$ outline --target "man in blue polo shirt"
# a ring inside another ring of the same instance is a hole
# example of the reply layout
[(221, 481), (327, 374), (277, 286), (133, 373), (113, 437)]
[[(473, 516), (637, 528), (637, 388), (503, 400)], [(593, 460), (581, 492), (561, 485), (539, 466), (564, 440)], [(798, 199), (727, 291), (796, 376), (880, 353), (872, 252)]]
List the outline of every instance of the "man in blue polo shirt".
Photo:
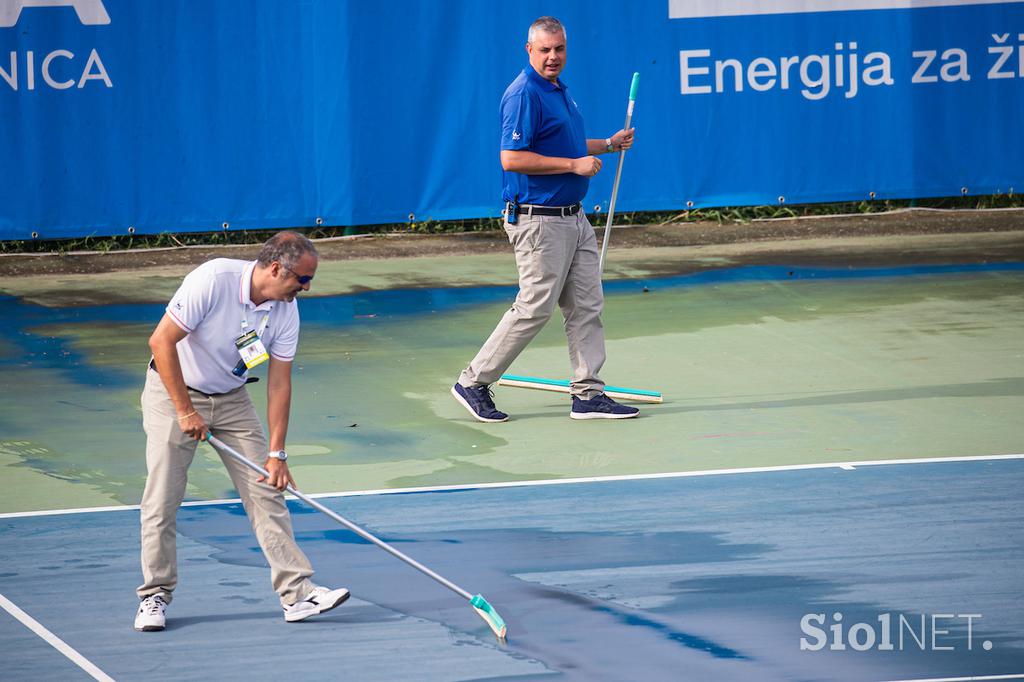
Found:
[(556, 303), (562, 308), (573, 374), (571, 383), (572, 419), (629, 418), (639, 414), (636, 408), (620, 405), (605, 395), (599, 372), (606, 357), (601, 317), (603, 298), (596, 236), (581, 206), (591, 178), (602, 168), (598, 154), (631, 148), (634, 130), (620, 130), (607, 139), (586, 139), (582, 116), (566, 85), (558, 78), (566, 63), (566, 31), (554, 17), (540, 17), (530, 26), (526, 48), (530, 64), (508, 87), (501, 101), (502, 136), (501, 159), (504, 174), (505, 228), (513, 245), (519, 274), (519, 295), (484, 345), (462, 374), (450, 393), (477, 419), (484, 422), (506, 422), (508, 415), (496, 409), (489, 386), (496, 381), (548, 321)]

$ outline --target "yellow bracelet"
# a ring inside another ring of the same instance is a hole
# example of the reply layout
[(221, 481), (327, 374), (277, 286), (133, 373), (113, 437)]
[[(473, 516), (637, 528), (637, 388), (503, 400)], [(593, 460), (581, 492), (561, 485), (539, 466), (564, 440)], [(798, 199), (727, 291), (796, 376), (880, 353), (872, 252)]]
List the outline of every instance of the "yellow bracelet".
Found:
[(178, 422), (184, 419), (185, 419), (197, 414), (197, 410), (193, 410), (191, 413), (181, 416), (177, 417)]

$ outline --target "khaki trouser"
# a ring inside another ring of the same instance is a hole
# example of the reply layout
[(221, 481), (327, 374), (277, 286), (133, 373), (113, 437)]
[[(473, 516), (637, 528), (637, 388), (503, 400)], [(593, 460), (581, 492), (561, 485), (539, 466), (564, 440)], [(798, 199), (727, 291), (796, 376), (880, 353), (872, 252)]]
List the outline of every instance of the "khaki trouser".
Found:
[(597, 376), (605, 360), (604, 332), (600, 316), (604, 304), (596, 236), (585, 214), (581, 211), (574, 216), (532, 216), (522, 213), (514, 226), (505, 221), (505, 229), (514, 248), (519, 275), (519, 292), (516, 299), (478, 353), (460, 376), (459, 383), (468, 387), (486, 385), (496, 382), (547, 322), (557, 302), (562, 311), (572, 369), (571, 394), (588, 400), (603, 392), (604, 382)]
[[(148, 475), (141, 506), (142, 567), (144, 582), (136, 589), (140, 598), (161, 593), (169, 603), (177, 582), (176, 535), (176, 513), (184, 497), (188, 471), (198, 443), (183, 433), (178, 426), (174, 406), (157, 372), (149, 369), (142, 397), (143, 423), (147, 438), (146, 456)], [(313, 572), (310, 562), (295, 542), (289, 514), (282, 493), (264, 483), (256, 483), (256, 474), (227, 455), (220, 455), (239, 494), (256, 536), (271, 569), (272, 584), (283, 605), (294, 603), (308, 596), (313, 586), (309, 579)], [(263, 465), (268, 451), (264, 432), (246, 389), (242, 387), (226, 394), (210, 397), (190, 390), (190, 397), (194, 406), (218, 438), (253, 461)]]

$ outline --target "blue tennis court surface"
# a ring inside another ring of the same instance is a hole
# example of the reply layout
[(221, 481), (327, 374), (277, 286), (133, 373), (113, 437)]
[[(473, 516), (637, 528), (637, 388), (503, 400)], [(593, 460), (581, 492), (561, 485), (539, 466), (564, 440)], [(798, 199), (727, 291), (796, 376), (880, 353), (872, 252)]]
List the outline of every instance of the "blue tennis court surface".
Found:
[[(179, 515), (181, 581), (162, 634), (132, 631), (138, 568), (137, 510), (0, 518), (0, 593), (113, 679), (240, 679), (479, 680), (892, 680), (1024, 674), (1024, 515), (1018, 501), (1024, 482), (1024, 459), (993, 460), (819, 468), (752, 473), (330, 498), (322, 501), (470, 591), (483, 593), (509, 623), (509, 642), (499, 645), (470, 607), (443, 588), (323, 516), (293, 504), (296, 532), (324, 584), (349, 586), (354, 598), (337, 610), (301, 624), (285, 624), (245, 516), (238, 504), (183, 507)], [(89, 679), (85, 672), (4, 611), (0, 616), (4, 680)], [(816, 646), (815, 630), (801, 630), (801, 621), (820, 613), (821, 650), (800, 650), (801, 637)], [(834, 650), (836, 627), (847, 649)], [(850, 631), (862, 649), (850, 647)]]

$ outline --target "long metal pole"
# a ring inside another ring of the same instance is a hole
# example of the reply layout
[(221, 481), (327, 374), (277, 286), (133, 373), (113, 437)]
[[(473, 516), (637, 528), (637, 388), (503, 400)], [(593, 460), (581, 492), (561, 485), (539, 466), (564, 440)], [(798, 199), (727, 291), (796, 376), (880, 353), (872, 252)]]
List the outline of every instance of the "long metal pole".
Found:
[[(309, 497), (300, 492), (289, 484), (286, 490), (309, 505), (320, 511), (364, 538), (468, 600), (473, 601), (473, 595), (395, 548)], [(213, 435), (208, 435), (207, 438), (210, 443), (239, 462), (265, 477), (269, 477), (269, 473), (259, 465), (249, 460)]]
[[(620, 150), (619, 156), (610, 202), (599, 262), (599, 270), (603, 275), (603, 266), (610, 239), (611, 229), (615, 211), (615, 207), (626, 150)], [(639, 73), (634, 72), (632, 79), (624, 127), (625, 131), (630, 128), (639, 80)]]

